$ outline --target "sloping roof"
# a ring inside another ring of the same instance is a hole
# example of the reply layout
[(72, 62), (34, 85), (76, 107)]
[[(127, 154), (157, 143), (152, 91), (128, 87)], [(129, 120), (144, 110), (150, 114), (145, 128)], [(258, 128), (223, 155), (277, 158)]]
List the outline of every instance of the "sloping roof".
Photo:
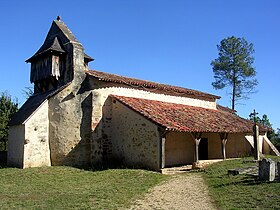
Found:
[(52, 41), (50, 40), (44, 42), (44, 43), (40, 48), (33, 56), (26, 60), (26, 62), (30, 62), (34, 59), (40, 56), (41, 55), (45, 54), (47, 52), (51, 51), (55, 51), (61, 53), (65, 53), (65, 52), (64, 48), (63, 50), (59, 42), (57, 37), (55, 37)]
[(63, 21), (59, 20), (55, 20), (54, 19), (53, 24), (56, 24), (63, 33), (69, 40), (69, 41), (74, 42), (80, 43), (79, 42), (74, 35)]
[[(147, 118), (151, 121), (169, 130), (183, 132), (210, 132), (219, 133), (223, 132), (230, 133), (251, 133), (252, 131), (253, 122), (249, 121), (229, 112), (220, 110), (209, 109), (179, 104), (170, 103), (159, 101), (128, 97), (118, 96), (114, 95), (110, 96), (116, 99), (123, 104)], [(263, 126), (259, 130), (264, 131), (266, 130)]]
[(235, 112), (236, 114), (236, 110), (233, 110), (227, 107), (221, 106), (222, 105), (217, 105), (217, 109), (223, 111), (229, 112), (234, 114)]
[[(59, 38), (58, 39), (59, 33), (57, 32), (61, 31), (67, 39), (68, 40), (73, 43), (77, 43), (81, 44), (79, 42), (63, 21), (58, 20), (54, 20), (47, 36), (43, 44), (39, 49), (33, 56), (26, 60), (26, 62), (30, 62), (40, 56), (45, 54), (47, 52), (51, 51), (55, 51), (61, 53), (66, 53), (65, 49), (63, 49), (63, 45), (61, 45)], [(88, 55), (84, 53), (84, 59), (88, 62), (93, 61), (94, 59)], [(56, 30), (54, 29), (58, 29), (58, 30), (59, 31)]]
[(67, 84), (63, 86), (58, 89), (55, 89), (47, 92), (41, 93), (36, 94), (28, 98), (27, 100), (21, 107), (12, 117), (9, 123), (9, 126), (19, 125), (25, 123), (25, 122), (40, 106), (46, 99), (48, 99), (62, 90), (70, 84), (69, 82), (68, 84)]
[(59, 41), (57, 37), (59, 34), (58, 30), (59, 31), (61, 31), (67, 39), (71, 42), (79, 43), (78, 41), (73, 34), (69, 29), (64, 22), (58, 20), (54, 20), (47, 36), (43, 44), (35, 54), (30, 58), (26, 60), (26, 62), (30, 62), (34, 59), (48, 51), (49, 51), (52, 49), (56, 51), (60, 52), (64, 51), (60, 45)]
[(176, 86), (167, 85), (149, 81), (132, 78), (107, 73), (94, 70), (90, 70), (85, 72), (87, 73), (87, 74), (95, 77), (103, 81), (119, 83), (128, 85), (132, 86), (136, 87), (135, 86), (156, 91), (156, 92), (179, 96), (186, 96), (196, 98), (201, 98), (211, 100), (215, 99), (219, 99), (221, 97), (214, 95), (194, 90)]
[(89, 62), (94, 60), (95, 59), (85, 53), (84, 54), (84, 60), (88, 62)]

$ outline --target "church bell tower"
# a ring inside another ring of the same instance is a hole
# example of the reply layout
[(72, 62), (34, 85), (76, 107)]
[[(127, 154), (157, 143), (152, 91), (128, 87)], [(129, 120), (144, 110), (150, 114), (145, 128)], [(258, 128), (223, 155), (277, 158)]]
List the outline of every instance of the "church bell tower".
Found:
[[(84, 49), (65, 24), (61, 21), (59, 15), (57, 20), (53, 21), (52, 25), (43, 44), (37, 52), (30, 58), (25, 61), (32, 64), (31, 65), (30, 82), (34, 84), (34, 94), (46, 92), (55, 89), (68, 83), (73, 80), (75, 75), (79, 75), (84, 73), (83, 70), (88, 67), (88, 62), (95, 60), (84, 53)], [(77, 64), (81, 66), (77, 69)]]

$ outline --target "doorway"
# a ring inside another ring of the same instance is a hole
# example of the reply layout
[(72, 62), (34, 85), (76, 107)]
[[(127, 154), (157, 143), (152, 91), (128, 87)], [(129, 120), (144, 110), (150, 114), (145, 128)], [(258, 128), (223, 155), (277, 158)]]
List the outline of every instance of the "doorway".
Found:
[(208, 138), (201, 138), (199, 145), (199, 160), (208, 160)]

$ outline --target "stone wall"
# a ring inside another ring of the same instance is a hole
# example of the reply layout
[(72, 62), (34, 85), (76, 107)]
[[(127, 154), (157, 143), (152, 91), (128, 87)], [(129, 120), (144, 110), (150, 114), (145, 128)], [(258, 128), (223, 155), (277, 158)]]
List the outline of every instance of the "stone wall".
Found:
[(50, 160), (49, 139), (49, 130), (48, 107), (48, 102), (47, 100), (41, 104), (41, 106), (21, 125), (11, 126), (9, 129), (8, 159), (8, 165), (23, 168), (35, 167), (44, 166), (50, 166), (51, 164)]
[(25, 125), (18, 125), (14, 126), (10, 126), (9, 128), (8, 143), (7, 162), (7, 165), (13, 167), (18, 167), (22, 168), (23, 166), (23, 158), (24, 152), (23, 147), (24, 149), (25, 135)]
[(202, 107), (207, 108), (216, 109), (216, 101), (206, 101), (198, 99), (173, 96), (155, 93), (143, 90), (136, 89), (130, 88), (127, 85), (100, 81), (92, 77), (88, 77), (87, 85), (89, 90), (92, 90), (92, 113), (91, 124), (92, 131), (91, 150), (91, 164), (95, 165), (103, 162), (107, 160), (112, 155), (112, 151), (113, 145), (111, 135), (112, 137), (111, 129), (110, 129), (112, 117), (112, 109), (111, 105), (112, 103), (110, 100), (109, 95), (117, 95), (129, 97), (143, 98), (145, 99), (156, 100), (175, 103)]
[(49, 130), (48, 107), (48, 101), (46, 100), (33, 114), (27, 121), (25, 124), (25, 132), (24, 149), (23, 168), (35, 167), (44, 166), (50, 166), (51, 164), (50, 158), (49, 141)]
[(49, 108), (50, 130), (50, 143), (51, 157), (52, 165), (63, 165), (82, 166), (86, 166), (90, 165), (90, 155), (91, 133), (91, 123), (92, 101), (92, 94), (89, 92), (74, 92), (72, 84), (57, 94), (49, 100)]
[(172, 166), (186, 164), (191, 164), (194, 160), (194, 156), (195, 142), (191, 137), (189, 133), (169, 132), (168, 132), (166, 136), (165, 149), (165, 166)]
[(120, 161), (129, 166), (138, 167), (143, 167), (155, 170), (160, 170), (160, 139), (158, 130), (157, 126), (139, 114), (135, 112), (119, 102), (114, 100), (112, 104), (112, 116), (111, 123), (112, 127), (111, 131), (112, 152), (112, 157)]

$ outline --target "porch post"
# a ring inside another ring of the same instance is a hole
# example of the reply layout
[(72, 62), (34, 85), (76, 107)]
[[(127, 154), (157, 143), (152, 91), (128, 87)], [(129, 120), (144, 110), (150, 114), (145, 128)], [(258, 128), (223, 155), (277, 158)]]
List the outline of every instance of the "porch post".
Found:
[(222, 151), (222, 155), (223, 159), (226, 159), (226, 145), (228, 138), (227, 140), (228, 136), (228, 133), (219, 133), (221, 141)]
[(195, 149), (194, 160), (196, 164), (199, 160), (199, 144), (201, 139), (202, 133), (194, 132), (196, 133), (191, 133), (192, 138), (195, 140)]
[(201, 138), (199, 139), (195, 139), (195, 162), (198, 162), (199, 160), (199, 145)]
[(161, 138), (162, 145), (161, 146), (161, 167), (162, 169), (165, 168), (165, 145), (166, 139), (164, 134), (164, 137)]
[(165, 168), (165, 147), (166, 139), (166, 135), (168, 131), (163, 129), (164, 128), (160, 128), (158, 129), (159, 133), (159, 169), (161, 169)]

